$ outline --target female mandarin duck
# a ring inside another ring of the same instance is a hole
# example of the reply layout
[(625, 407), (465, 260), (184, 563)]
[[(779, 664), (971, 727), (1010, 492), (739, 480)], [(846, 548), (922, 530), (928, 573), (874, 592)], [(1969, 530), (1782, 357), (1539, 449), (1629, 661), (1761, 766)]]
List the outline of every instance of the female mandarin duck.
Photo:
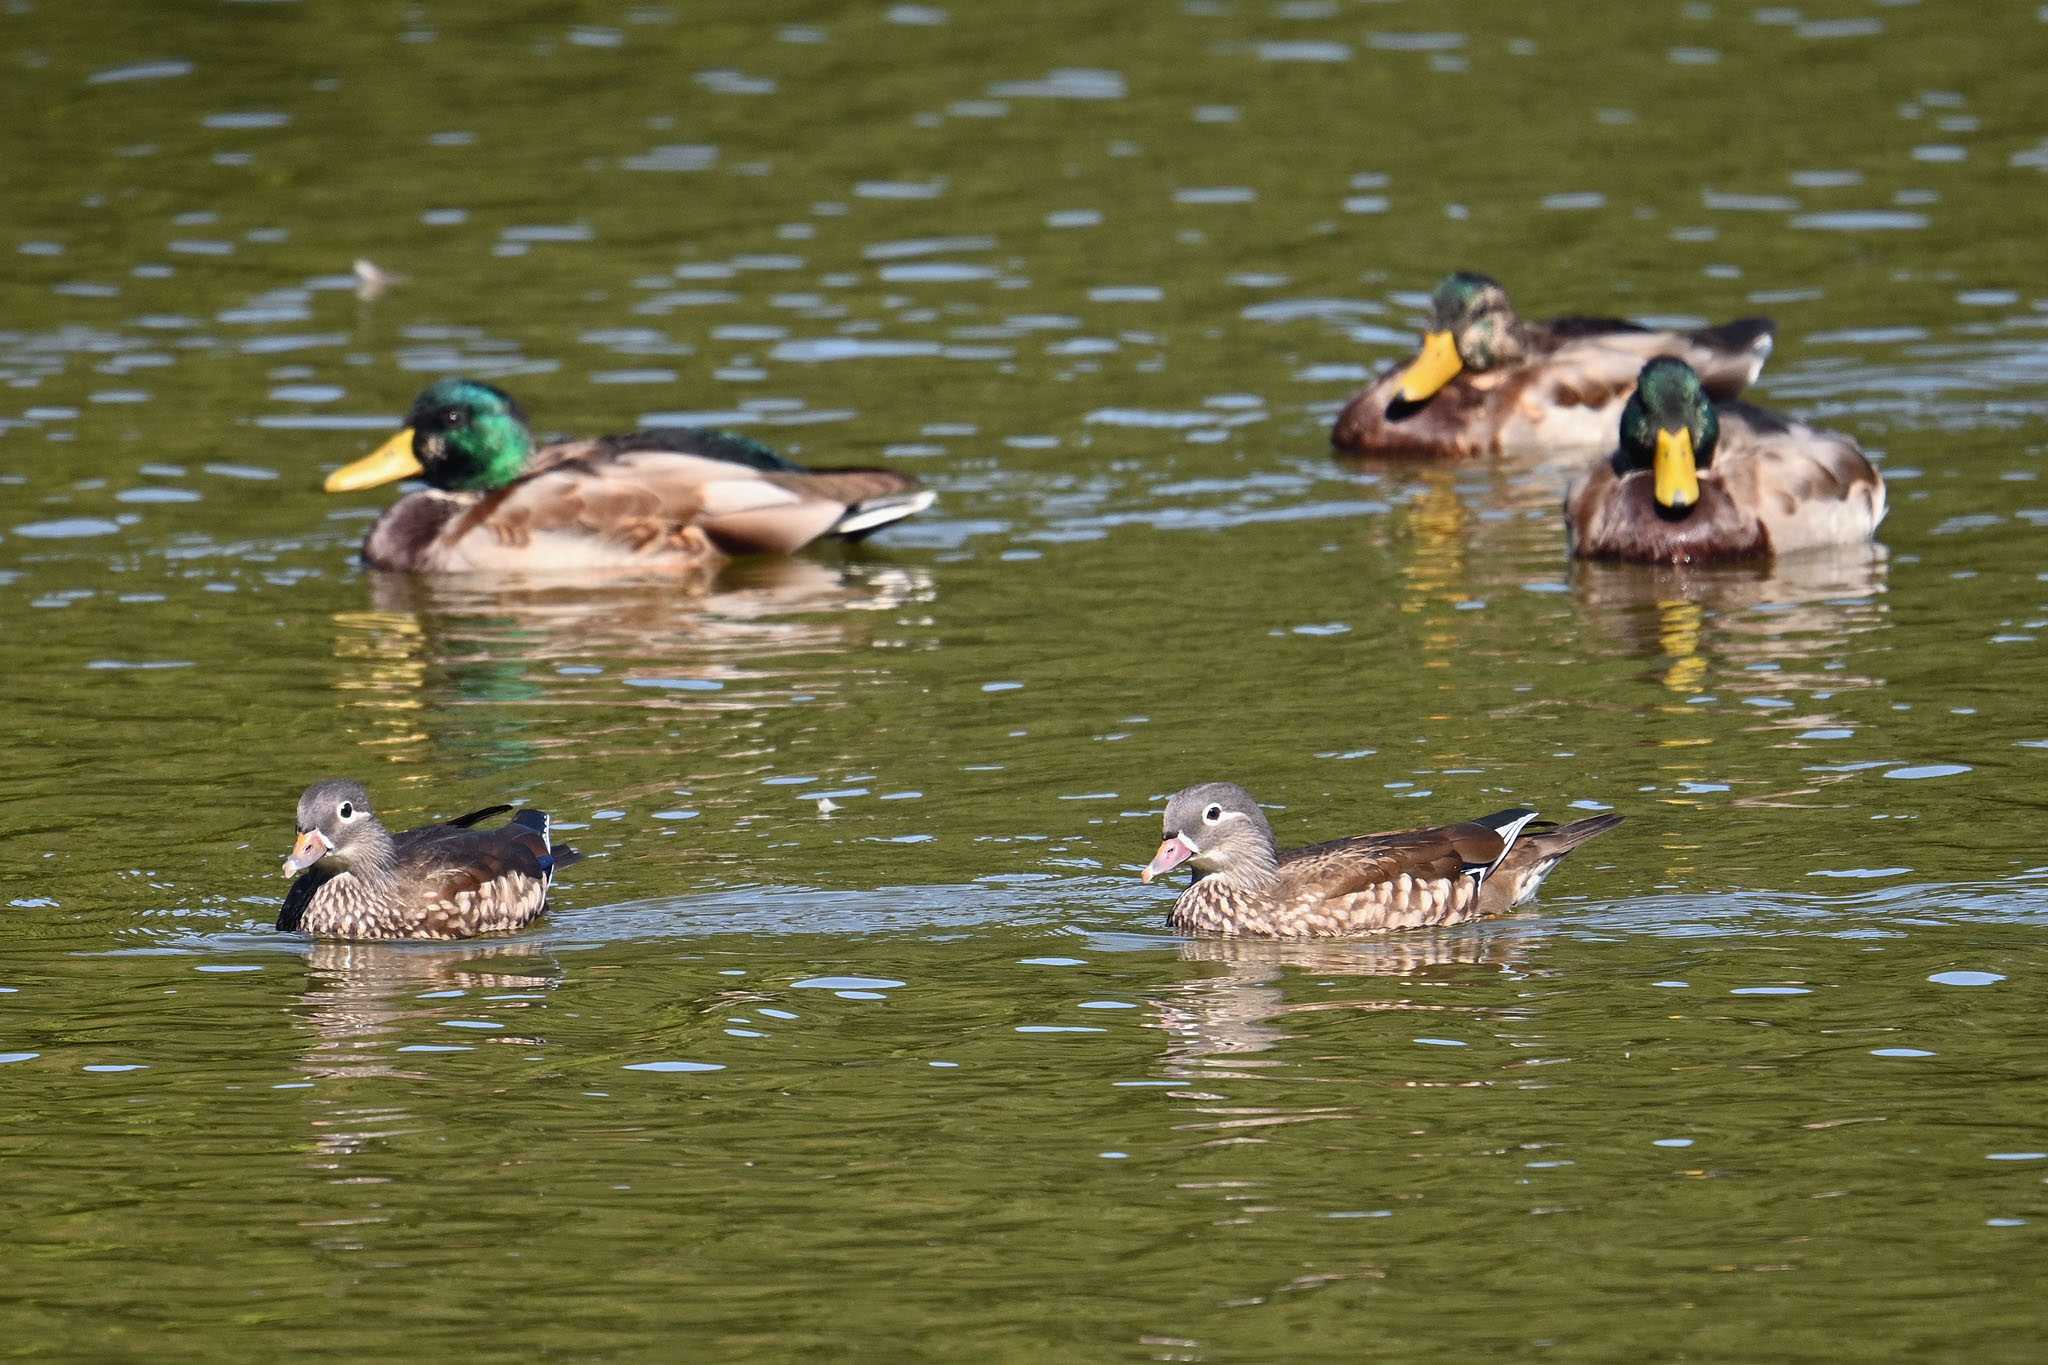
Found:
[(1750, 558), (1870, 540), (1886, 513), (1885, 482), (1853, 440), (1742, 403), (1713, 404), (1699, 375), (1679, 359), (1659, 358), (1646, 365), (1620, 419), (1618, 446), (1574, 481), (1564, 504), (1572, 555), (1579, 558), (1679, 564)]
[(1358, 836), (1279, 852), (1268, 821), (1251, 794), (1232, 783), (1209, 783), (1184, 789), (1170, 797), (1164, 817), (1165, 838), (1140, 876), (1147, 882), (1185, 863), (1194, 875), (1170, 913), (1170, 926), (1178, 932), (1283, 939), (1319, 938), (1450, 924), (1503, 914), (1533, 898), (1544, 879), (1574, 847), (1620, 824), (1621, 815), (1599, 815), (1561, 827), (1536, 820), (1535, 810), (1515, 809), (1449, 826)]
[(519, 810), (507, 824), (491, 830), (474, 829), (476, 823), (513, 808), (500, 805), (394, 835), (376, 817), (367, 790), (353, 780), (329, 779), (307, 788), (297, 804), (297, 839), (282, 868), (295, 879), (281, 907), (277, 929), (336, 940), (459, 939), (522, 928), (544, 911), (554, 872), (581, 858), (574, 848), (552, 845), (549, 816), (537, 810)]
[(1604, 450), (1643, 362), (1658, 355), (1678, 355), (1692, 364), (1717, 396), (1732, 397), (1756, 378), (1772, 348), (1772, 321), (1753, 317), (1698, 331), (1660, 330), (1620, 319), (1571, 317), (1533, 323), (1518, 318), (1502, 285), (1486, 276), (1459, 271), (1439, 284), (1432, 298), (1433, 319), (1417, 359), (1388, 372), (1347, 402), (1332, 431), (1336, 448), (1364, 454), (1443, 458)]
[(328, 492), (355, 491), (420, 474), (430, 486), (399, 499), (372, 527), (361, 551), (371, 568), (427, 572), (701, 568), (734, 553), (791, 553), (824, 534), (855, 540), (930, 506), (934, 496), (910, 476), (875, 468), (806, 469), (739, 435), (695, 428), (669, 428), (538, 445), (519, 407), (507, 393), (479, 380), (453, 379), (435, 384), (416, 398), (404, 428), (373, 453), (333, 473), (324, 484)]

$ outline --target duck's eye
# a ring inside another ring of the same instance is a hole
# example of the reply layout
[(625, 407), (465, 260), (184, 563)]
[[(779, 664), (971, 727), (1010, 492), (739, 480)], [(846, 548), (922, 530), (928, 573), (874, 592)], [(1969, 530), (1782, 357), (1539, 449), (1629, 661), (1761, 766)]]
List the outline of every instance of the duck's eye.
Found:
[(343, 801), (338, 808), (338, 815), (341, 820), (346, 821), (353, 819), (355, 812), (352, 802)]
[(1204, 811), (1203, 817), (1205, 822), (1209, 824), (1216, 824), (1221, 818), (1223, 813), (1220, 805), (1212, 804)]
[(454, 408), (446, 408), (436, 415), (438, 424), (446, 427), (453, 428), (461, 425), (464, 419), (462, 410)]

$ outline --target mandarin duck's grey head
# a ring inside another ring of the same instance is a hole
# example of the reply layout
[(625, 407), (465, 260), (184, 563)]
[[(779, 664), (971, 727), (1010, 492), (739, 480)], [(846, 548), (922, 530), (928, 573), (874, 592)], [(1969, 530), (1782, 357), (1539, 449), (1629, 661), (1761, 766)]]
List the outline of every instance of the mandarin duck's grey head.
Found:
[(296, 818), (297, 840), (282, 867), (286, 875), (296, 875), (328, 857), (346, 867), (361, 842), (373, 830), (381, 830), (373, 811), (368, 793), (360, 783), (343, 779), (326, 779), (307, 788), (299, 799)]
[(1274, 861), (1274, 842), (1269, 823), (1250, 792), (1234, 784), (1218, 782), (1184, 788), (1169, 798), (1163, 821), (1164, 837), (1154, 857), (1140, 875), (1147, 882), (1185, 863), (1204, 874), (1227, 874), (1236, 868), (1270, 869)]

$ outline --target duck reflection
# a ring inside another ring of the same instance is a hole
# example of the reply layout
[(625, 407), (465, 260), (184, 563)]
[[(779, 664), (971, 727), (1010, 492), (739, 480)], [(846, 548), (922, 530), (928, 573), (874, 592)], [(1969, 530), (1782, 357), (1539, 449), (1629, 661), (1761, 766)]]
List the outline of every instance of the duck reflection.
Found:
[[(606, 706), (713, 709), (749, 708), (835, 693), (845, 686), (845, 671), (818, 658), (902, 642), (886, 638), (895, 621), (888, 613), (931, 599), (935, 591), (928, 570), (897, 565), (829, 566), (812, 561), (763, 559), (730, 564), (702, 593), (681, 592), (673, 581), (582, 583), (368, 573), (371, 607), (334, 614), (335, 656), (349, 664), (335, 680), (354, 718), (372, 731), (358, 741), (409, 760), (423, 744), (438, 743), (485, 762), (525, 763), (552, 741), (539, 723), (541, 705), (591, 703), (596, 685)], [(462, 717), (466, 704), (490, 708), (466, 724)], [(521, 720), (521, 706), (534, 708), (532, 720)]]
[(1371, 1012), (1468, 1012), (1476, 1007), (1402, 988), (1350, 991), (1338, 996), (1289, 989), (1298, 978), (1383, 978), (1418, 986), (1454, 983), (1469, 978), (1475, 969), (1488, 974), (1513, 972), (1530, 957), (1531, 938), (1504, 919), (1435, 932), (1414, 932), (1360, 940), (1277, 941), (1252, 939), (1190, 939), (1179, 945), (1182, 960), (1215, 964), (1220, 970), (1173, 983), (1151, 1000), (1158, 1025), (1168, 1033), (1167, 1075), (1223, 1078), (1279, 1062), (1253, 1059), (1292, 1037), (1282, 1022), (1291, 1016), (1339, 1010)]
[[(537, 1046), (543, 1041), (533, 1031), (510, 1028), (507, 1014), (538, 1002), (495, 998), (479, 1022), (499, 1026), (470, 1033), (450, 1027), (450, 996), (484, 991), (539, 994), (557, 982), (561, 972), (551, 957), (534, 944), (493, 939), (454, 947), (389, 942), (369, 943), (315, 942), (308, 951), (308, 985), (299, 1002), (307, 1037), (301, 1068), (304, 1077), (325, 1080), (374, 1078), (427, 1079), (427, 1072), (405, 1067), (399, 1047), (458, 1047), (480, 1042)], [(390, 1090), (379, 1088), (376, 1106), (355, 1106), (344, 1098), (320, 1109), (312, 1120), (317, 1165), (328, 1166), (388, 1133), (408, 1116), (390, 1103)], [(445, 1042), (419, 1043), (417, 1038), (429, 1031), (450, 1035)]]
[(1377, 480), (1394, 506), (1393, 514), (1374, 523), (1400, 586), (1397, 604), (1403, 614), (1421, 618), (1426, 666), (1441, 666), (1462, 649), (1470, 624), (1457, 616), (1498, 589), (1503, 572), (1513, 581), (1532, 565), (1554, 561), (1559, 544), (1553, 516), (1573, 466), (1560, 464), (1514, 467), (1495, 464), (1449, 468), (1339, 456), (1339, 465)]
[[(1571, 585), (1584, 614), (1627, 654), (1656, 659), (1656, 676), (1669, 691), (1686, 696), (1697, 694), (1712, 676), (1714, 686), (1738, 693), (1858, 690), (1881, 686), (1884, 680), (1824, 665), (1854, 647), (1857, 637), (1885, 628), (1889, 613), (1885, 598), (1888, 557), (1883, 545), (1867, 543), (1796, 555), (1761, 564), (1690, 568), (1632, 566), (1575, 561)], [(1809, 710), (1798, 718), (1803, 728), (1817, 723)]]

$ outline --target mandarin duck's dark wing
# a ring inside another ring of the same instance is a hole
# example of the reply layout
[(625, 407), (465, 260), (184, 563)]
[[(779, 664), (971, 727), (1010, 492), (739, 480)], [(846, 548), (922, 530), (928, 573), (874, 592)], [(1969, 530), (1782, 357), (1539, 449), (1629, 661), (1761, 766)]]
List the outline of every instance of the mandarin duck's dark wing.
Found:
[(1289, 851), (1280, 855), (1279, 870), (1291, 892), (1329, 899), (1366, 891), (1406, 875), (1417, 881), (1446, 881), (1492, 867), (1506, 850), (1507, 843), (1499, 832), (1480, 823), (1462, 823), (1440, 827), (1357, 836)]
[(488, 818), (511, 811), (513, 807), (508, 803), (484, 808), (449, 820), (444, 824), (458, 828), (469, 828)]
[(396, 875), (407, 888), (407, 901), (419, 907), (415, 937), (464, 937), (519, 927), (540, 913), (545, 903), (554, 860), (543, 833), (515, 823), (485, 832), (444, 826), (412, 833), (424, 836), (402, 846)]
[(480, 879), (517, 872), (539, 876), (541, 860), (550, 855), (547, 837), (541, 832), (516, 823), (489, 830), (478, 830), (449, 825), (438, 825), (406, 832), (395, 839), (401, 871), (419, 874), (454, 875), (473, 873)]

